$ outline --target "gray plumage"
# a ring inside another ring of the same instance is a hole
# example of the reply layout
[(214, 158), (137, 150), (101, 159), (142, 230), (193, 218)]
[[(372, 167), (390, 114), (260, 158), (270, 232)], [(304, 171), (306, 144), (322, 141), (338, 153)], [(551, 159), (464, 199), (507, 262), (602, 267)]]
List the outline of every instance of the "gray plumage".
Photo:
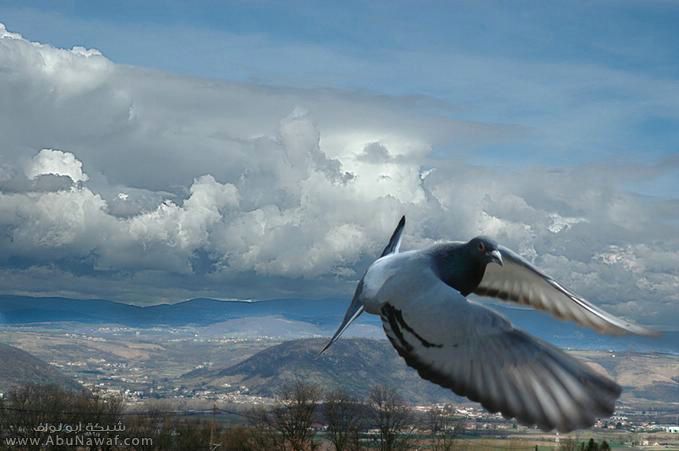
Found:
[(496, 312), (466, 298), (471, 293), (529, 305), (606, 333), (653, 334), (650, 330), (630, 323), (607, 313), (566, 289), (513, 252), (485, 237), (477, 237), (466, 243), (438, 244), (422, 250), (397, 253), (406, 219), (402, 218), (381, 257), (371, 265), (359, 283), (350, 307), (337, 332), (321, 352), (325, 351), (363, 310), (380, 316), (387, 337), (408, 365), (416, 369), (420, 376), (480, 403), (491, 412), (499, 412), (526, 425), (536, 425), (545, 431), (555, 429), (564, 432), (591, 426), (597, 417), (606, 417), (612, 414), (621, 389), (618, 384), (553, 346), (514, 328), (509, 321)]

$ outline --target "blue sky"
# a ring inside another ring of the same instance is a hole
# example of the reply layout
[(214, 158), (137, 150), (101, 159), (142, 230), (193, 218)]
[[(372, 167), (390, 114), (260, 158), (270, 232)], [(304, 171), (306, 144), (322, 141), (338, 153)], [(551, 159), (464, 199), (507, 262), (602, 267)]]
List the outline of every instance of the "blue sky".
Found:
[(517, 250), (570, 287), (620, 315), (660, 325), (674, 320), (679, 294), (679, 20), (679, 4), (668, 1), (528, 2), (221, 2), (0, 1), (0, 184), (0, 292), (112, 298), (137, 303), (171, 302), (190, 297), (348, 296), (402, 213), (409, 217), (404, 247), (419, 247), (443, 239), (467, 239), (484, 232)]
[[(477, 149), (479, 161), (524, 164), (531, 161), (559, 165), (609, 158), (643, 162), (679, 151), (679, 127), (676, 101), (667, 98), (673, 92), (648, 92), (651, 83), (676, 80), (679, 73), (679, 31), (679, 6), (670, 2), (345, 2), (146, 2), (31, 1), (0, 4), (0, 16), (29, 39), (69, 48), (77, 44), (97, 48), (113, 61), (204, 78), (247, 81), (284, 86), (338, 88), (390, 95), (426, 97), (423, 108), (437, 108), (454, 118), (517, 125), (530, 132), (511, 142)], [(649, 183), (632, 186), (639, 190), (672, 196), (678, 185), (659, 179), (657, 186)]]

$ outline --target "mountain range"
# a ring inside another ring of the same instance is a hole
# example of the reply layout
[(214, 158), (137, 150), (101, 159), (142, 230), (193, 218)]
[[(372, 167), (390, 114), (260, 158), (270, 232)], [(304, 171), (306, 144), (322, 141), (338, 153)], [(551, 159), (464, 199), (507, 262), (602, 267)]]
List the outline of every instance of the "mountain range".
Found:
[[(203, 298), (193, 299), (173, 304), (160, 304), (149, 306), (139, 306), (98, 299), (83, 300), (58, 297), (37, 297), (0, 295), (0, 325), (43, 324), (70, 322), (93, 324), (116, 324), (139, 328), (164, 326), (175, 327), (192, 326), (204, 328), (214, 335), (263, 335), (280, 337), (286, 339), (330, 335), (341, 320), (348, 303), (347, 299), (282, 299), (251, 301), (227, 301)], [(679, 331), (664, 331), (660, 337), (651, 338), (634, 336), (616, 337), (600, 335), (569, 322), (559, 321), (542, 312), (495, 303), (487, 304), (506, 316), (515, 324), (532, 334), (566, 348), (648, 352), (659, 352), (679, 354)], [(348, 336), (381, 337), (381, 327), (378, 317), (365, 314), (348, 331)]]

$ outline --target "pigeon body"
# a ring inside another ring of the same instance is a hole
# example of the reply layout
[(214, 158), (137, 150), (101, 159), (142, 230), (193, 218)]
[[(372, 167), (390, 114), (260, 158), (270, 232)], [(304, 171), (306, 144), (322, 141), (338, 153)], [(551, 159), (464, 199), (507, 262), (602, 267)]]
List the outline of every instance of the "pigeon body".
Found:
[(337, 332), (323, 350), (327, 349), (362, 311), (379, 315), (387, 337), (407, 364), (417, 370), (420, 376), (480, 403), (490, 412), (499, 412), (526, 425), (536, 425), (545, 431), (555, 429), (564, 432), (591, 426), (597, 417), (606, 417), (612, 414), (621, 389), (618, 384), (555, 347), (517, 329), (500, 314), (466, 298), (470, 293), (494, 297), (543, 309), (560, 318), (572, 320), (605, 333), (633, 333), (651, 335), (652, 331), (630, 323), (607, 313), (566, 289), (516, 254), (485, 237), (477, 237), (466, 243), (454, 242), (435, 245), (421, 250), (398, 253), (405, 221), (403, 217), (381, 257), (371, 265), (359, 283), (348, 311)]

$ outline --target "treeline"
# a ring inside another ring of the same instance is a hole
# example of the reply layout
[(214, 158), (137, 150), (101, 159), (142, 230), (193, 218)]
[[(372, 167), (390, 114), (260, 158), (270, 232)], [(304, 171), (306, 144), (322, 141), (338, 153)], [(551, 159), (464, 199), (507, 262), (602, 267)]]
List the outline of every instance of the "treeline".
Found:
[[(275, 405), (269, 408), (261, 407), (248, 412), (248, 422), (252, 436), (258, 443), (250, 442), (249, 449), (308, 450), (317, 448), (321, 437), (339, 451), (361, 450), (365, 448), (385, 450), (410, 449), (415, 439), (419, 424), (418, 418), (393, 388), (382, 386), (373, 387), (366, 401), (359, 401), (340, 389), (323, 393), (318, 386), (301, 382), (296, 382), (282, 389)], [(437, 438), (434, 449), (440, 450), (451, 449), (456, 430), (451, 423), (446, 428), (443, 412), (435, 414), (431, 417), (438, 423), (435, 427)], [(441, 447), (446, 440), (450, 446)]]
[[(50, 450), (83, 449), (99, 449), (103, 451), (128, 450), (202, 450), (255, 451), (266, 450), (295, 451), (321, 450), (353, 451), (367, 449), (388, 451), (418, 448), (439, 451), (471, 448), (471, 442), (460, 437), (463, 425), (462, 419), (455, 417), (452, 409), (431, 409), (427, 412), (414, 412), (392, 387), (374, 386), (367, 399), (357, 399), (342, 390), (322, 391), (319, 386), (298, 380), (283, 388), (272, 404), (227, 412), (221, 409), (186, 412), (170, 410), (169, 404), (155, 403), (145, 405), (142, 412), (125, 410), (122, 399), (96, 396), (88, 392), (73, 393), (54, 386), (26, 385), (10, 391), (0, 402), (0, 449), (46, 449)], [(568, 442), (562, 444), (563, 450), (608, 450), (607, 444)], [(535, 449), (529, 446), (521, 448), (513, 445), (512, 449)], [(224, 413), (228, 413), (229, 421), (224, 421)]]
[[(122, 399), (104, 398), (85, 392), (76, 393), (65, 391), (55, 386), (27, 385), (10, 391), (0, 402), (1, 449), (74, 449), (74, 435), (85, 435), (87, 439), (112, 439), (97, 442), (97, 448), (105, 451), (123, 449), (148, 450), (204, 450), (213, 449), (234, 451), (335, 449), (339, 451), (348, 451), (366, 449), (393, 450), (410, 449), (416, 436), (415, 431), (426, 426), (436, 435), (431, 441), (434, 450), (450, 450), (457, 430), (445, 412), (432, 411), (425, 426), (393, 389), (382, 386), (374, 387), (367, 400), (358, 400), (341, 390), (324, 392), (316, 385), (299, 381), (282, 388), (272, 405), (252, 407), (228, 413), (238, 421), (226, 422), (211, 414), (210, 409), (190, 416), (157, 402), (144, 406), (143, 412), (125, 411)], [(98, 425), (103, 429), (113, 424), (112, 431), (89, 431), (83, 425)], [(72, 441), (55, 442), (54, 435), (65, 436)], [(134, 446), (122, 446), (124, 439), (135, 439)], [(37, 439), (23, 447), (17, 439)], [(69, 431), (80, 424), (81, 431)], [(64, 432), (63, 426), (68, 424), (69, 434)]]

